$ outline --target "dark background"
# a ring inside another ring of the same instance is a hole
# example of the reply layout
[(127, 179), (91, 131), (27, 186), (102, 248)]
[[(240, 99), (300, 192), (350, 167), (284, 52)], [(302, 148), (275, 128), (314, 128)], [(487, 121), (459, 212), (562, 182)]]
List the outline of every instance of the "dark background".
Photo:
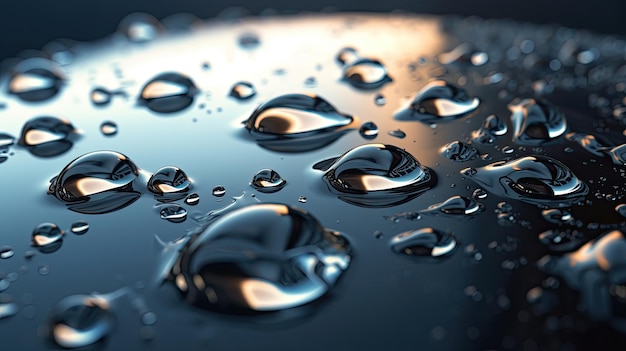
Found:
[(342, 1), (332, 0), (304, 1), (282, 0), (262, 1), (244, 0), (232, 1), (182, 0), (158, 2), (151, 0), (99, 1), (79, 0), (62, 0), (56, 1), (40, 0), (18, 1), (3, 4), (0, 15), (0, 59), (16, 55), (23, 49), (38, 49), (53, 39), (62, 37), (84, 41), (98, 39), (113, 32), (123, 17), (134, 12), (146, 12), (160, 19), (172, 14), (183, 12), (194, 14), (202, 19), (214, 17), (228, 7), (245, 7), (253, 16), (269, 8), (274, 9), (279, 13), (296, 13), (300, 11), (319, 11), (324, 10), (370, 12), (389, 12), (397, 9), (416, 13), (472, 15), (491, 18), (509, 18), (537, 23), (556, 23), (575, 28), (584, 28), (607, 34), (626, 34), (624, 19), (626, 11), (626, 1), (606, 0), (582, 1), (550, 0), (497, 0), (429, 0), (425, 1), (407, 0), (394, 0), (378, 1), (348, 0)]

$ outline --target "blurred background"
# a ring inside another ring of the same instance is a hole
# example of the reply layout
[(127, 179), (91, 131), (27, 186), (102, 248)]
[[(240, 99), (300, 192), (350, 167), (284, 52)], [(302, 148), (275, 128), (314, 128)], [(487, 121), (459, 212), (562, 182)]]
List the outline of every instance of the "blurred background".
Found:
[(340, 0), (295, 1), (287, 0), (256, 1), (250, 0), (224, 1), (180, 0), (158, 2), (151, 0), (99, 1), (69, 0), (54, 1), (36, 0), (6, 2), (0, 12), (0, 32), (2, 36), (0, 43), (0, 60), (17, 54), (23, 49), (38, 49), (55, 38), (67, 38), (82, 41), (89, 41), (106, 36), (114, 31), (122, 17), (134, 12), (146, 12), (160, 19), (176, 13), (184, 12), (193, 14), (202, 19), (214, 17), (228, 8), (238, 7), (245, 8), (249, 14), (254, 15), (271, 12), (268, 8), (280, 14), (298, 13), (302, 11), (379, 12), (389, 12), (395, 10), (431, 14), (451, 14), (492, 18), (508, 18), (536, 23), (556, 23), (575, 28), (585, 28), (597, 32), (609, 34), (626, 34), (626, 27), (623, 23), (626, 10), (626, 2), (614, 0), (575, 1), (561, 0), (517, 0), (511, 1), (477, 0), (466, 1), (460, 0), (388, 0), (382, 1)]

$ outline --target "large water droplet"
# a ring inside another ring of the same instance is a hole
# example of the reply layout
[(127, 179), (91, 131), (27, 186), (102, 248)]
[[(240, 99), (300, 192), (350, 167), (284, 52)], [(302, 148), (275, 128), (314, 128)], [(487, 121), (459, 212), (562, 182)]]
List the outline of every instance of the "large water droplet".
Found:
[(12, 70), (10, 80), (8, 84), (8, 92), (15, 95), (23, 101), (34, 102), (38, 102), (46, 100), (58, 94), (63, 85), (65, 78), (62, 68), (55, 62), (42, 58), (31, 58), (18, 63)]
[(394, 252), (403, 254), (421, 259), (436, 261), (453, 253), (457, 247), (457, 241), (451, 234), (441, 232), (432, 228), (424, 228), (418, 230), (403, 232), (393, 237), (390, 242), (391, 248)]
[(31, 246), (37, 248), (40, 252), (45, 253), (51, 253), (57, 251), (61, 246), (63, 241), (64, 231), (59, 228), (56, 224), (52, 223), (42, 223), (37, 226), (33, 231), (32, 236)]
[(339, 112), (325, 100), (315, 95), (295, 94), (289, 94), (277, 97), (262, 104), (253, 111), (246, 123), (246, 127), (261, 146), (277, 151), (292, 152), (301, 152), (316, 149), (331, 143), (350, 129), (353, 117)]
[(465, 169), (460, 172), (472, 179), (491, 192), (497, 195), (511, 198), (534, 204), (538, 204), (554, 207), (566, 207), (582, 200), (587, 194), (589, 190), (588, 186), (574, 175), (572, 171), (559, 161), (547, 156), (529, 156), (510, 161), (501, 161), (476, 169)]
[(167, 279), (173, 283), (189, 303), (201, 308), (231, 313), (244, 313), (254, 311), (276, 311), (299, 306), (316, 300), (325, 294), (336, 282), (350, 263), (349, 248), (346, 240), (337, 233), (324, 228), (307, 212), (281, 204), (264, 203), (250, 205), (234, 210), (216, 218), (213, 222), (182, 242), (182, 247), (176, 250), (172, 266), (168, 268)]
[(162, 29), (160, 22), (153, 16), (143, 13), (134, 13), (125, 17), (120, 23), (117, 30), (124, 35), (129, 41), (140, 43), (154, 40)]
[(248, 50), (253, 49), (259, 46), (260, 44), (260, 40), (259, 36), (255, 33), (249, 32), (241, 34), (238, 38), (238, 43), (241, 48)]
[(481, 212), (483, 208), (481, 205), (472, 199), (457, 195), (449, 198), (443, 202), (432, 205), (426, 209), (419, 212), (424, 214), (441, 215), (439, 214), (450, 215), (475, 215)]
[(160, 217), (170, 222), (176, 223), (180, 223), (185, 221), (187, 217), (187, 211), (183, 207), (173, 204), (168, 204), (160, 207)]
[(73, 146), (73, 142), (78, 136), (77, 132), (73, 125), (67, 120), (54, 117), (37, 117), (26, 122), (22, 128), (19, 140), (17, 145), (25, 146), (33, 155), (41, 157), (50, 157), (57, 156), (67, 151)]
[(109, 301), (102, 297), (95, 295), (74, 295), (65, 298), (58, 302), (51, 313), (48, 321), (47, 328), (50, 340), (55, 344), (61, 347), (70, 349), (77, 348), (82, 348), (96, 343), (106, 338), (111, 332), (113, 328), (113, 318), (110, 308)]
[(563, 135), (567, 130), (567, 123), (564, 115), (560, 112), (552, 105), (547, 102), (530, 99), (525, 99), (512, 102), (508, 107), (511, 112), (511, 119), (514, 131), (513, 141), (519, 144), (528, 145), (540, 145), (551, 141)]
[(287, 184), (286, 180), (281, 177), (277, 172), (271, 169), (263, 169), (255, 174), (250, 184), (258, 191), (265, 193), (273, 193), (278, 191), (282, 189)]
[(351, 149), (340, 157), (319, 162), (312, 168), (325, 171), (323, 179), (329, 189), (337, 194), (340, 199), (349, 203), (366, 207), (383, 207), (396, 205), (408, 201), (434, 186), (436, 182), (435, 173), (430, 169), (421, 165), (410, 153), (393, 145), (373, 144), (367, 144)]
[(385, 84), (393, 80), (387, 75), (387, 71), (383, 64), (376, 60), (361, 58), (349, 64), (344, 68), (343, 75), (343, 79), (356, 88), (367, 90), (380, 88)]
[(174, 166), (167, 166), (160, 169), (149, 178), (147, 186), (148, 190), (155, 194), (159, 201), (170, 201), (184, 198), (191, 187), (191, 183), (184, 171)]
[(377, 125), (373, 122), (366, 122), (360, 127), (359, 132), (363, 138), (368, 139), (373, 139), (377, 137), (379, 132)]
[(472, 132), (472, 140), (485, 144), (492, 144), (495, 140), (497, 136), (501, 136), (507, 133), (508, 129), (506, 124), (500, 118), (495, 115), (489, 115), (484, 121), (481, 127), (477, 130)]
[(256, 91), (254, 87), (251, 83), (247, 82), (238, 82), (233, 85), (229, 94), (232, 97), (238, 100), (246, 100), (250, 99), (256, 95)]
[(67, 205), (71, 210), (82, 213), (95, 214), (101, 214), (117, 210), (127, 206), (139, 198), (140, 193), (133, 189), (133, 183), (139, 174), (139, 169), (127, 156), (113, 151), (97, 151), (82, 155), (69, 163), (51, 182), (48, 192)]
[(453, 142), (446, 144), (442, 149), (441, 153), (444, 158), (457, 162), (462, 162), (472, 160), (476, 158), (478, 153), (477, 149), (470, 145), (466, 145), (459, 141), (453, 141)]
[(151, 110), (158, 113), (171, 113), (183, 110), (192, 104), (195, 96), (199, 92), (191, 79), (181, 74), (169, 72), (161, 74), (155, 77), (143, 86), (138, 102)]
[(398, 120), (415, 120), (427, 123), (431, 123), (443, 120), (460, 118), (476, 110), (480, 104), (480, 100), (476, 98), (471, 99), (464, 90), (442, 80), (438, 80), (430, 83), (423, 87), (417, 94), (408, 106), (402, 108), (394, 114), (394, 118)]

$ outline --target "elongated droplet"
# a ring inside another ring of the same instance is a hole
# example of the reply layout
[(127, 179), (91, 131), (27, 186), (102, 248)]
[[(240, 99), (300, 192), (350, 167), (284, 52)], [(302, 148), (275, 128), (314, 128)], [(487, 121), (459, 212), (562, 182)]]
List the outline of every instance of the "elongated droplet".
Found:
[(431, 228), (425, 228), (417, 230), (404, 232), (393, 237), (390, 242), (391, 249), (395, 252), (420, 259), (432, 261), (437, 261), (444, 257), (451, 255), (457, 249), (457, 240), (450, 234), (441, 232)]
[(106, 136), (112, 136), (116, 134), (117, 134), (118, 130), (117, 124), (115, 122), (111, 121), (105, 121), (101, 123), (100, 128), (101, 133)]
[(198, 204), (200, 200), (200, 196), (196, 193), (191, 193), (185, 198), (185, 202), (187, 205), (194, 206)]
[(468, 216), (475, 215), (483, 211), (483, 207), (472, 199), (458, 195), (449, 198), (443, 202), (432, 205), (426, 209), (419, 212), (423, 214), (441, 215)]
[(170, 222), (176, 223), (180, 223), (185, 221), (187, 217), (187, 211), (183, 207), (173, 204), (168, 204), (170, 205), (165, 205), (161, 207), (160, 212), (160, 217)]
[(55, 117), (46, 117), (36, 117), (26, 122), (22, 128), (20, 137), (18, 141), (18, 145), (25, 146), (33, 155), (41, 157), (50, 157), (57, 156), (67, 151), (73, 146), (73, 142), (78, 136), (77, 132), (73, 125), (67, 120)]
[(395, 137), (399, 139), (403, 139), (406, 137), (406, 133), (403, 131), (399, 129), (395, 129), (397, 130), (392, 130), (388, 132), (388, 135)]
[(226, 191), (225, 187), (218, 185), (219, 186), (215, 186), (212, 191), (212, 195), (217, 197), (221, 197), (225, 195)]
[(3, 246), (1, 247), (0, 248), (0, 259), (6, 259), (10, 258), (14, 256), (14, 251), (12, 247), (8, 246)]
[(161, 113), (172, 113), (181, 111), (190, 106), (193, 102), (198, 90), (191, 79), (181, 74), (169, 72), (163, 73), (155, 77), (143, 86), (138, 102), (154, 112)]
[(348, 47), (344, 48), (342, 48), (339, 52), (336, 57), (337, 62), (341, 64), (342, 65), (347, 65), (353, 63), (359, 59), (357, 52), (354, 48)]
[(19, 309), (18, 305), (16, 304), (11, 296), (6, 294), (0, 294), (0, 320), (6, 318), (10, 317), (18, 313)]
[(276, 192), (282, 189), (287, 184), (286, 180), (281, 177), (277, 172), (271, 169), (263, 169), (256, 173), (252, 180), (250, 184), (258, 191), (265, 193), (271, 193)]
[(85, 221), (76, 221), (78, 222), (74, 222), (71, 226), (71, 232), (77, 235), (82, 235), (86, 233), (89, 229), (89, 224)]
[(32, 236), (31, 246), (37, 248), (40, 252), (45, 253), (51, 253), (57, 251), (61, 246), (63, 241), (64, 231), (59, 228), (56, 224), (52, 223), (42, 223), (36, 227), (33, 231)]
[(560, 112), (551, 104), (533, 99), (517, 100), (507, 106), (511, 112), (511, 120), (514, 131), (513, 141), (519, 144), (526, 145), (540, 145), (551, 141), (565, 134), (567, 130), (567, 123), (564, 115)]
[(12, 69), (10, 80), (8, 84), (8, 92), (27, 102), (38, 102), (47, 100), (57, 95), (63, 86), (65, 78), (62, 68), (56, 62), (42, 58), (30, 58), (19, 63)]
[(387, 75), (387, 71), (381, 61), (363, 58), (355, 61), (347, 65), (344, 69), (343, 76), (343, 80), (347, 81), (352, 86), (359, 89), (366, 90), (377, 89), (381, 87), (385, 84), (390, 82), (393, 80)]

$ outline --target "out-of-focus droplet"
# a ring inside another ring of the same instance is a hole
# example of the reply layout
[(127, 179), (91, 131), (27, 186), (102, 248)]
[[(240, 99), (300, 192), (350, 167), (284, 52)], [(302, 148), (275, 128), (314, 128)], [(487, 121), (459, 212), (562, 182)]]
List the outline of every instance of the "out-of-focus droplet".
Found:
[(255, 33), (249, 32), (248, 32), (241, 34), (238, 38), (238, 43), (241, 48), (248, 50), (257, 48), (260, 44), (261, 42), (259, 36)]
[(251, 83), (242, 81), (234, 84), (231, 89), (229, 95), (234, 98), (241, 101), (249, 100), (256, 95), (256, 90)]
[(19, 63), (12, 69), (10, 80), (8, 84), (8, 92), (27, 102), (41, 102), (49, 99), (57, 95), (63, 86), (66, 78), (62, 68), (55, 62), (42, 58), (30, 58)]
[(380, 106), (384, 106), (387, 102), (387, 101), (384, 95), (380, 94), (378, 94), (374, 97), (374, 101), (375, 105)]
[(16, 314), (19, 310), (19, 308), (17, 304), (16, 304), (11, 296), (3, 293), (4, 294), (0, 294), (0, 320), (6, 318), (10, 317)]
[(134, 13), (125, 17), (120, 23), (117, 30), (124, 35), (130, 42), (142, 43), (151, 41), (155, 39), (163, 29), (161, 23), (153, 16), (143, 13)]
[(44, 116), (46, 117), (37, 117), (28, 121), (23, 125), (18, 142), (18, 145), (27, 147), (28, 151), (36, 156), (43, 157), (50, 157), (57, 156), (67, 151), (73, 146), (73, 142), (78, 136), (77, 131), (69, 121), (60, 118)]
[(347, 65), (352, 63), (359, 59), (358, 53), (355, 49), (350, 47), (345, 47), (347, 48), (342, 48), (339, 52), (336, 57), (337, 62), (341, 64), (342, 65)]
[(399, 139), (403, 139), (406, 137), (406, 133), (403, 131), (399, 129), (395, 129), (388, 132), (388, 135), (392, 136)]
[(13, 248), (9, 246), (4, 246), (0, 247), (0, 259), (7, 259), (13, 257), (15, 252)]
[(379, 132), (377, 125), (373, 122), (366, 122), (360, 127), (359, 132), (362, 137), (366, 139), (373, 139), (377, 137)]
[(154, 112), (161, 113), (172, 113), (181, 111), (190, 106), (193, 102), (198, 90), (191, 79), (179, 73), (167, 72), (169, 73), (163, 73), (153, 78), (143, 86), (138, 100), (139, 104), (143, 105)]
[(441, 232), (431, 228), (425, 228), (417, 230), (404, 232), (393, 237), (390, 242), (391, 248), (394, 252), (411, 256), (421, 259), (431, 260), (435, 261), (452, 254), (457, 249), (457, 240), (450, 234)]

